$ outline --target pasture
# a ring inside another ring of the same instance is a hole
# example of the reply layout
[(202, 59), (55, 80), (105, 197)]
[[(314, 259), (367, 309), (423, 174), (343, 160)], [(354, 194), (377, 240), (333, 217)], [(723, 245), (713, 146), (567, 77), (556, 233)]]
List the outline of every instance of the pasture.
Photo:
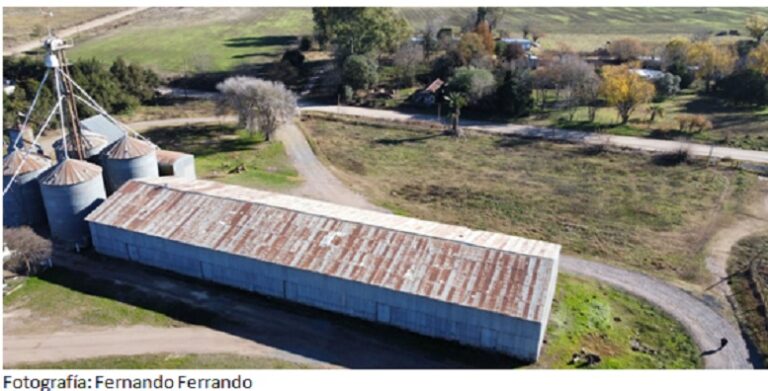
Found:
[(757, 176), (726, 168), (709, 168), (702, 162), (677, 162), (667, 156), (655, 156), (638, 152), (618, 152), (595, 147), (486, 135), (476, 135), (458, 139), (434, 132), (308, 119), (302, 124), (320, 158), (333, 167), (341, 179), (375, 203), (395, 212), (411, 216), (561, 243), (564, 252), (593, 258), (665, 277), (700, 283), (706, 275), (704, 268), (704, 247), (715, 229), (729, 218), (752, 195)]

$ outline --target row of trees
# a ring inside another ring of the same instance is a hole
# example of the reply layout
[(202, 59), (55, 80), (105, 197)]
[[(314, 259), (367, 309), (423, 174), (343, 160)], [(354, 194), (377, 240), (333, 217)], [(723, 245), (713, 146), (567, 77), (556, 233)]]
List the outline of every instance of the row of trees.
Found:
[[(151, 101), (160, 82), (158, 75), (152, 71), (133, 64), (129, 64), (120, 57), (111, 64), (106, 64), (95, 59), (79, 60), (70, 65), (70, 73), (74, 80), (79, 84), (110, 113), (121, 113), (129, 111), (144, 103)], [(18, 113), (26, 113), (37, 89), (45, 68), (40, 58), (25, 56), (21, 57), (4, 57), (4, 78), (16, 81), (16, 89), (12, 95), (3, 97), (4, 127), (13, 127), (18, 117)], [(49, 80), (41, 91), (37, 108), (30, 119), (32, 126), (40, 126), (55, 102), (55, 92)], [(84, 114), (93, 114), (92, 110), (84, 105), (78, 105), (78, 110)], [(54, 118), (53, 126), (57, 126)]]

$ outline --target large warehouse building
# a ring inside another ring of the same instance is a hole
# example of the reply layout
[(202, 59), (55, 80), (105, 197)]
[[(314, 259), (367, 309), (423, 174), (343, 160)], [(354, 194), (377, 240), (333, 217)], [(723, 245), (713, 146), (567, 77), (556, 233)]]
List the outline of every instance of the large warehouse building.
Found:
[(555, 289), (560, 245), (442, 224), (206, 181), (169, 177), (130, 180), (88, 216), (94, 247), (101, 253), (236, 287), (402, 328), (419, 333), (505, 353), (524, 360), (535, 361), (539, 355)]

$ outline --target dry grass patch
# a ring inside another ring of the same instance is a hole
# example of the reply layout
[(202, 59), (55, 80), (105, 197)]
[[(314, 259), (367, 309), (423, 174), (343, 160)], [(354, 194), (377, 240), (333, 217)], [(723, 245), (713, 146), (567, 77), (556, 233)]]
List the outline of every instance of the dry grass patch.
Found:
[(566, 253), (578, 254), (628, 266), (658, 275), (700, 282), (704, 271), (703, 250), (713, 227), (729, 216), (752, 191), (756, 181), (753, 175), (733, 170), (706, 167), (697, 161), (665, 166), (644, 153), (622, 153), (577, 145), (480, 135), (458, 140), (433, 132), (413, 131), (308, 119), (304, 126), (317, 153), (340, 172), (342, 179), (380, 205), (401, 214), (561, 243)]

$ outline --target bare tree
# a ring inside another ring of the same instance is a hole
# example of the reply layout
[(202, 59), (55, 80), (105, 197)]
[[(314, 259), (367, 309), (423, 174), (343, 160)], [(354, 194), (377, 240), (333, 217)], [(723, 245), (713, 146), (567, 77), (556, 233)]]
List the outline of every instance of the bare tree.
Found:
[(416, 45), (408, 43), (402, 46), (394, 53), (393, 60), (394, 64), (397, 68), (397, 72), (401, 83), (407, 86), (414, 85), (417, 66), (424, 61), (424, 51)]
[(52, 252), (52, 245), (50, 241), (38, 235), (29, 227), (24, 226), (16, 228), (4, 228), (3, 237), (4, 241), (12, 252), (9, 258), (3, 261), (3, 268), (16, 274), (23, 275), (34, 275), (41, 271), (50, 260)]
[(217, 89), (223, 94), (217, 105), (220, 113), (229, 108), (235, 110), (238, 114), (239, 125), (244, 127), (252, 134), (259, 130), (264, 134), (266, 141), (270, 140), (273, 133), (279, 126), (288, 121), (296, 114), (296, 96), (280, 82), (274, 82), (250, 77), (236, 76), (227, 79), (217, 85)]

